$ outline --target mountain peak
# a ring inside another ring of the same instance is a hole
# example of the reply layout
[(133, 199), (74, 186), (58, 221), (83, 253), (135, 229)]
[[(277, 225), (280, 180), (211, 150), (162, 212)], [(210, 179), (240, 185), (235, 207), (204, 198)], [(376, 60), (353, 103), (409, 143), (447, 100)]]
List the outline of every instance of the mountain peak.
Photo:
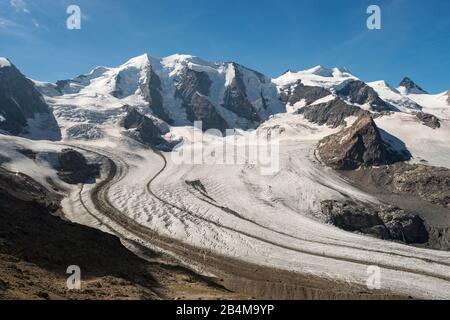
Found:
[(341, 76), (346, 74), (350, 74), (349, 70), (345, 68), (340, 68), (336, 67), (332, 68), (324, 67), (320, 65), (319, 65), (309, 69), (301, 72), (308, 74), (311, 74), (323, 77), (332, 77)]
[(408, 77), (405, 77), (401, 82), (399, 85), (399, 87), (404, 87), (407, 93), (420, 94), (426, 94), (428, 93), (424, 90)]
[(12, 64), (11, 63), (7, 58), (1, 57), (0, 58), (0, 68), (5, 67), (11, 67)]
[(151, 63), (152, 58), (149, 54), (145, 53), (144, 54), (134, 57), (127, 61), (123, 66), (134, 66), (139, 68), (147, 66)]

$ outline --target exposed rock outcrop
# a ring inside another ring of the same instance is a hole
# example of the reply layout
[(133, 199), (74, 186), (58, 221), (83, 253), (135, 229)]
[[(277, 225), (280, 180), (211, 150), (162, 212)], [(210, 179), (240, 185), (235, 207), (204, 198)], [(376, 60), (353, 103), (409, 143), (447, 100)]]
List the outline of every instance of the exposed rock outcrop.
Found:
[(429, 94), (408, 77), (406, 77), (400, 82), (399, 87), (404, 87), (407, 93), (418, 94)]
[(4, 130), (12, 134), (16, 135), (24, 132), (28, 124), (28, 119), (34, 119), (37, 114), (47, 114), (50, 118), (51, 112), (40, 93), (35, 87), (33, 82), (25, 77), (12, 63), (11, 65), (0, 67), (0, 130)]
[(382, 100), (379, 96), (377, 92), (372, 88), (363, 82), (358, 80), (353, 81), (349, 81), (343, 88), (339, 89), (336, 93), (344, 99), (349, 101), (349, 102), (361, 105), (367, 104), (371, 106), (371, 110), (378, 112), (391, 111), (396, 110), (396, 108), (388, 103)]
[(401, 153), (395, 150), (385, 142), (382, 138), (379, 130), (371, 116), (367, 114), (363, 114), (350, 128), (345, 129), (340, 132), (325, 138), (320, 142), (318, 150), (321, 158), (325, 163), (335, 169), (342, 170), (354, 170), (361, 166), (377, 166), (390, 164), (408, 159), (409, 155), (406, 151)]
[(328, 221), (338, 227), (351, 232), (359, 232), (377, 237), (381, 239), (401, 241), (408, 244), (423, 244), (428, 242), (429, 236), (423, 220), (419, 216), (408, 214), (404, 210), (394, 207), (378, 207), (366, 204), (358, 203), (347, 201), (324, 201), (322, 204), (322, 213), (328, 217)]
[(305, 100), (305, 104), (308, 105), (320, 99), (328, 96), (332, 94), (330, 91), (322, 87), (306, 86), (299, 81), (298, 82), (293, 89), (289, 88), (281, 92), (280, 96), (282, 101), (292, 106), (301, 100)]
[(86, 183), (100, 175), (100, 169), (99, 165), (95, 164), (89, 164), (84, 156), (80, 153), (74, 150), (70, 149), (64, 149), (58, 155), (58, 162), (57, 167), (58, 171), (58, 175), (60, 179), (67, 183), (71, 184)]
[(302, 115), (309, 121), (319, 125), (327, 125), (333, 128), (335, 128), (346, 124), (345, 119), (351, 116), (359, 116), (368, 112), (358, 107), (352, 105), (348, 105), (339, 98), (336, 97), (334, 100), (321, 104), (310, 106), (305, 107), (298, 110), (297, 113)]
[(182, 81), (178, 82), (176, 96), (183, 101), (183, 106), (186, 110), (188, 120), (192, 122), (197, 121), (202, 121), (203, 125), (203, 130), (213, 129), (217, 129), (223, 132), (228, 128), (228, 124), (216, 110), (213, 104), (209, 101), (207, 97), (210, 91), (211, 81), (205, 72), (200, 72), (185, 68), (181, 76)]
[(257, 123), (261, 122), (261, 119), (257, 111), (247, 98), (246, 87), (245, 82), (244, 84), (243, 76), (240, 70), (240, 66), (234, 63), (232, 65), (234, 69), (235, 75), (233, 79), (226, 89), (224, 96), (224, 100), (222, 106), (240, 117), (244, 118), (252, 122)]
[(151, 66), (149, 66), (148, 75), (146, 79), (146, 82), (142, 85), (141, 89), (144, 99), (149, 103), (149, 107), (157, 117), (165, 121), (170, 124), (174, 123), (168, 114), (164, 108), (164, 103), (163, 98), (161, 81), (159, 77), (153, 70)]
[(429, 114), (421, 112), (419, 112), (415, 114), (418, 120), (423, 124), (433, 129), (437, 129), (441, 127), (441, 125), (440, 121), (436, 116)]
[(131, 135), (139, 141), (145, 144), (153, 146), (158, 146), (166, 142), (161, 136), (166, 132), (162, 132), (154, 120), (142, 114), (134, 108), (128, 107), (127, 113), (121, 122), (121, 126), (130, 131)]

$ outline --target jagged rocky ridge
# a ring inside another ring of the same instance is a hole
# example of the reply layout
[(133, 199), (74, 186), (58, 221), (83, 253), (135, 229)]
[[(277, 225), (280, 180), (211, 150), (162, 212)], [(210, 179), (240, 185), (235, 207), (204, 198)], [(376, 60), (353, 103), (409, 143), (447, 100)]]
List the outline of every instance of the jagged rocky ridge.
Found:
[(358, 116), (369, 113), (356, 106), (350, 105), (346, 103), (336, 96), (332, 101), (327, 102), (311, 106), (308, 106), (300, 109), (295, 113), (301, 114), (309, 121), (319, 125), (326, 125), (330, 127), (335, 128), (346, 124), (345, 119), (351, 116)]
[(304, 85), (300, 79), (293, 88), (281, 89), (280, 98), (284, 103), (288, 103), (289, 105), (294, 106), (298, 102), (305, 100), (305, 105), (309, 105), (316, 101), (320, 99), (328, 96), (332, 94), (331, 91), (321, 87), (309, 86)]
[(375, 90), (363, 82), (358, 80), (350, 81), (341, 88), (336, 93), (345, 100), (347, 100), (351, 103), (362, 105), (366, 104), (370, 105), (371, 109), (372, 110), (377, 112), (392, 111), (396, 110), (396, 108), (381, 99)]

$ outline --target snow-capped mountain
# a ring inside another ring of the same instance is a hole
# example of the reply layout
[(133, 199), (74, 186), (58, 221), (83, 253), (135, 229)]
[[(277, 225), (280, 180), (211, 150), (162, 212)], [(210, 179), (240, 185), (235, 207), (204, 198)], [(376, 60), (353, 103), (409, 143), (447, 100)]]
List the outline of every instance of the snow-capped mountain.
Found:
[(414, 101), (403, 94), (398, 90), (389, 85), (386, 81), (382, 80), (373, 82), (367, 84), (375, 90), (380, 97), (382, 99), (395, 107), (399, 110), (403, 112), (420, 111), (423, 107)]
[(408, 77), (406, 77), (400, 82), (399, 87), (399, 91), (405, 94), (429, 94)]
[(89, 110), (94, 112), (102, 109), (115, 114), (125, 105), (137, 107), (171, 124), (178, 125), (191, 124), (195, 121), (202, 120), (204, 129), (215, 128), (222, 130), (229, 128), (254, 128), (271, 115), (283, 111), (283, 106), (279, 100), (276, 87), (268, 77), (235, 63), (212, 63), (190, 55), (175, 55), (160, 59), (145, 54), (134, 58), (116, 68), (99, 67), (86, 74), (70, 80), (59, 81), (55, 84), (41, 83), (36, 82), (42, 92), (48, 96), (48, 100), (62, 117), (66, 118), (70, 115), (66, 111), (69, 105), (77, 104), (84, 115)]
[[(294, 73), (289, 71), (273, 81), (278, 87), (281, 94), (291, 107), (295, 109), (303, 107), (311, 103), (310, 98), (300, 92), (311, 91), (311, 88), (322, 88), (317, 98), (324, 98), (329, 95), (337, 96), (349, 104), (353, 104), (365, 109), (370, 109), (374, 111), (388, 111), (396, 109), (391, 105), (381, 99), (376, 91), (353, 75), (347, 69), (333, 68), (326, 68), (318, 66), (311, 69)], [(312, 89), (316, 91), (319, 89)]]

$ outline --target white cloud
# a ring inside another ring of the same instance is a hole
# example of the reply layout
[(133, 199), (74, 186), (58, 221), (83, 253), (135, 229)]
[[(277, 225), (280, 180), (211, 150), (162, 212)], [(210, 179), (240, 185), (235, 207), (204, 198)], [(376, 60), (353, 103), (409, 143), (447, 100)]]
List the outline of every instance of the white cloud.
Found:
[(29, 10), (27, 5), (25, 1), (23, 0), (10, 0), (10, 4), (17, 12), (21, 12), (30, 13), (30, 10)]

